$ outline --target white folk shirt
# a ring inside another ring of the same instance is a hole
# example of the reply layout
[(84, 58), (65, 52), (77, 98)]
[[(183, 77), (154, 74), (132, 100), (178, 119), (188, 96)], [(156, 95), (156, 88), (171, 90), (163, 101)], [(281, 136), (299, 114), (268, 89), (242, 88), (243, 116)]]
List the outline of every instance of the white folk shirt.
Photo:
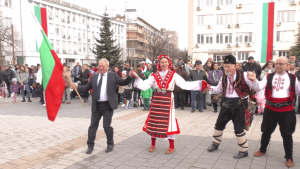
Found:
[[(223, 93), (222, 80), (223, 77), (221, 77), (217, 86), (213, 87), (213, 86), (211, 87), (210, 92), (213, 94), (219, 94)], [(225, 95), (226, 98), (238, 98), (239, 96), (236, 92), (234, 86), (233, 89), (233, 93), (231, 94), (229, 94), (229, 86), (228, 86), (230, 83), (229, 78), (227, 78), (227, 85), (228, 83)], [(247, 74), (248, 73), (244, 72), (244, 79), (247, 85), (250, 87), (250, 84), (253, 82), (251, 81), (247, 78)], [(236, 79), (236, 76), (237, 72), (233, 75), (233, 81), (237, 80)], [(248, 96), (247, 96), (243, 98), (248, 98)]]
[[(283, 74), (285, 75), (280, 75), (277, 73), (276, 72), (272, 80), (272, 98), (286, 98), (290, 96), (290, 92), (289, 94), (290, 88), (289, 90), (290, 84), (290, 79), (288, 73)], [(265, 76), (262, 81), (260, 81), (252, 82), (251, 87), (253, 89), (257, 91), (259, 91), (264, 90), (267, 84), (267, 76)], [(300, 86), (298, 80), (296, 76), (295, 83), (295, 89), (296, 95), (300, 95)]]
[[(100, 94), (100, 99), (97, 101), (108, 101), (107, 94), (107, 78), (108, 74), (107, 72), (102, 76), (103, 80), (102, 78), (102, 84)], [(99, 73), (98, 77), (97, 84), (97, 86), (99, 82), (101, 77), (101, 73)]]
[[(201, 90), (202, 86), (202, 82), (201, 80), (197, 81), (188, 82), (184, 80), (181, 76), (176, 73), (174, 73), (172, 80), (174, 80), (177, 86), (185, 90), (190, 90), (197, 91)], [(155, 82), (155, 79), (152, 74), (148, 79), (143, 81), (140, 77), (137, 81), (136, 79), (134, 86), (140, 89), (141, 90), (146, 90), (154, 86)], [(168, 72), (168, 71), (160, 71), (159, 74), (163, 80)], [(171, 82), (167, 90), (173, 90), (175, 84)]]

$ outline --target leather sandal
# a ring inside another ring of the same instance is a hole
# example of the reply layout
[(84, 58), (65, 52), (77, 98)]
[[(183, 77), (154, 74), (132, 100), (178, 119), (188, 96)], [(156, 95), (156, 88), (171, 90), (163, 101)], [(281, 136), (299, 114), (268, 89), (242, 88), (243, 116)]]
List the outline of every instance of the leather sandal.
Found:
[(165, 153), (166, 154), (172, 154), (175, 150), (175, 148), (173, 149), (169, 148)]
[(260, 157), (264, 155), (266, 153), (262, 153), (259, 149), (258, 151), (254, 153), (255, 158), (256, 157)]
[(287, 167), (293, 167), (294, 166), (294, 162), (290, 159), (288, 159), (285, 164), (286, 164)]
[(151, 146), (148, 150), (149, 152), (153, 152), (155, 150), (155, 146)]

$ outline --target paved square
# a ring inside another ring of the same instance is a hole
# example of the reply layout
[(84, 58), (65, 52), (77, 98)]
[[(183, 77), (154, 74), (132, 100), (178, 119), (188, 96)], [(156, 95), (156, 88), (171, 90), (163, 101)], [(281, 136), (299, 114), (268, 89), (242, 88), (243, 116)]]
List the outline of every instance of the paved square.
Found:
[[(105, 153), (106, 143), (106, 137), (103, 130), (101, 120), (93, 153), (89, 155), (85, 154), (87, 137), (87, 132), (90, 121), (91, 100), (85, 108), (78, 99), (73, 99), (70, 105), (63, 104), (54, 123), (47, 119), (45, 107), (41, 106), (38, 99), (33, 99), (32, 103), (21, 103), (21, 97), (17, 96), (18, 104), (12, 104), (12, 99), (0, 99), (0, 169), (20, 168), (43, 169), (41, 168), (58, 169), (62, 168), (75, 169), (106, 169), (115, 168), (119, 169), (152, 168), (179, 168), (232, 169), (248, 169), (252, 168), (259, 169), (285, 169), (285, 165), (284, 152), (282, 140), (278, 127), (272, 136), (268, 151), (265, 156), (258, 158), (253, 157), (253, 153), (259, 148), (261, 132), (260, 127), (262, 120), (262, 116), (254, 116), (253, 125), (247, 133), (249, 144), (249, 157), (239, 160), (232, 158), (238, 151), (232, 123), (228, 123), (221, 144), (216, 152), (210, 153), (205, 150), (211, 143), (213, 129), (218, 113), (213, 113), (210, 107), (202, 113), (198, 112), (190, 113), (190, 107), (183, 110), (176, 109), (176, 117), (178, 120), (181, 134), (176, 136), (175, 145), (176, 151), (172, 154), (168, 155), (164, 154), (170, 144), (167, 139), (157, 139), (156, 148), (154, 152), (150, 153), (147, 150), (151, 144), (149, 136), (141, 130), (149, 112), (142, 111), (142, 107), (126, 110), (120, 107), (114, 113), (113, 122), (115, 147), (113, 153)], [(294, 142), (294, 153), (295, 169), (300, 169), (300, 129), (298, 124), (296, 130), (293, 136)], [(299, 123), (299, 115), (297, 115), (297, 122)]]

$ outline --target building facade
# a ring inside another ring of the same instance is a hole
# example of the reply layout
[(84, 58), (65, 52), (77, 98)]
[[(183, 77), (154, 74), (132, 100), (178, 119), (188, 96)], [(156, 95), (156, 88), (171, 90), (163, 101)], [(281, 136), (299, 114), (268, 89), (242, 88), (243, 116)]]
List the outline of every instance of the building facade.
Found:
[(295, 43), (295, 36), (298, 32), (298, 28), (300, 25), (300, 5), (299, 0), (259, 0), (255, 1), (243, 0), (189, 0), (188, 9), (189, 13), (188, 14), (188, 53), (193, 61), (198, 60), (206, 61), (208, 57), (212, 57), (215, 62), (221, 63), (224, 55), (232, 54), (236, 57), (238, 62), (247, 61), (249, 56), (253, 56), (257, 62), (261, 60), (262, 40), (262, 33), (263, 3), (271, 2), (275, 2), (274, 15), (274, 21), (273, 25), (274, 29), (273, 34), (273, 61), (278, 57), (287, 57), (289, 48)]
[[(29, 13), (34, 11), (34, 6), (46, 8), (47, 12), (47, 16), (48, 36), (49, 40), (61, 61), (72, 67), (76, 62), (80, 62), (80, 64), (97, 62), (95, 56), (92, 52), (94, 45), (94, 38), (99, 38), (100, 30), (100, 25), (101, 15), (94, 13), (89, 9), (69, 2), (70, 1), (54, 0), (24, 0), (18, 1), (14, 0), (11, 8), (6, 11), (8, 16), (12, 16), (12, 22), (18, 29), (21, 35), (23, 50), (16, 53), (18, 57), (23, 59), (18, 59), (19, 63), (23, 64), (35, 65), (40, 62), (39, 55), (36, 51), (35, 46), (34, 39), (31, 35), (31, 25), (26, 24), (26, 19), (30, 19)], [(121, 59), (126, 61), (126, 23), (122, 21), (111, 20), (111, 29), (114, 33), (115, 45), (119, 45), (122, 51), (121, 54)], [(16, 11), (19, 15), (9, 15), (9, 13), (15, 13)], [(22, 14), (20, 18), (20, 12)]]

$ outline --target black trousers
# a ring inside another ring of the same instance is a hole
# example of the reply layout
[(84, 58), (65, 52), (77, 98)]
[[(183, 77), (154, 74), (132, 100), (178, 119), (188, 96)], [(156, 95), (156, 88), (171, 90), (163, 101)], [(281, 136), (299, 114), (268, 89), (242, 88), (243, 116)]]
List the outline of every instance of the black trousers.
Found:
[[(218, 130), (224, 130), (227, 124), (231, 119), (234, 125), (235, 134), (240, 134), (244, 132), (245, 124), (245, 110), (241, 103), (238, 103), (233, 105), (229, 105), (224, 101), (222, 104), (220, 112), (217, 120), (215, 125), (215, 129)], [(244, 103), (247, 110), (248, 105), (247, 103), (247, 99), (243, 100)]]
[(186, 91), (185, 94), (185, 102), (191, 102), (191, 91)]
[(271, 135), (277, 127), (277, 123), (279, 124), (281, 135), (283, 139), (283, 144), (285, 151), (285, 158), (288, 159), (293, 159), (293, 141), (292, 134), (294, 133), (296, 125), (296, 118), (295, 111), (281, 112), (276, 112), (271, 110), (267, 108), (265, 108), (263, 116), (263, 120), (261, 126), (262, 135), (261, 140), (261, 144), (260, 151), (264, 153), (266, 152), (271, 136)]
[(174, 96), (175, 103), (175, 107), (182, 107), (183, 109), (184, 105), (184, 102), (185, 92), (173, 92)]
[(9, 81), (5, 81), (6, 85), (6, 86), (10, 97), (11, 93), (10, 88), (11, 83)]
[(91, 117), (91, 122), (90, 126), (88, 130), (88, 137), (87, 144), (89, 148), (93, 148), (95, 144), (94, 142), (96, 137), (97, 130), (99, 125), (99, 122), (102, 116), (103, 116), (103, 126), (107, 139), (107, 144), (113, 145), (114, 144), (113, 137), (113, 128), (111, 127), (111, 123), (113, 115), (113, 111), (110, 106), (108, 101), (106, 102), (97, 102), (97, 105), (96, 112), (92, 112)]

